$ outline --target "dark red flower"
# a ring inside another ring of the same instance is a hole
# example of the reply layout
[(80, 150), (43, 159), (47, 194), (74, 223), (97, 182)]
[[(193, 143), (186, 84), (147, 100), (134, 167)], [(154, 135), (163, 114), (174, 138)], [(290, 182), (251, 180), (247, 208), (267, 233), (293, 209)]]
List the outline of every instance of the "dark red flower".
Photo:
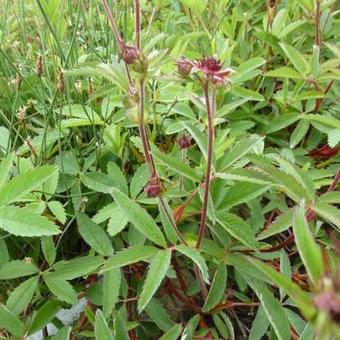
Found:
[(192, 139), (189, 137), (187, 136), (183, 136), (181, 137), (177, 140), (178, 146), (179, 144), (180, 149), (184, 149), (189, 148), (192, 144)]
[(194, 64), (195, 64), (195, 71), (199, 71), (204, 73), (207, 80), (209, 80), (214, 84), (224, 84), (225, 82), (225, 78), (229, 76), (230, 74), (234, 72), (231, 68), (223, 68), (223, 67), (222, 63), (215, 58), (213, 57), (207, 57), (209, 58), (205, 58), (197, 60)]
[(193, 62), (184, 58), (181, 58), (176, 61), (177, 68), (180, 75), (184, 76), (188, 76), (190, 73), (194, 65)]
[(163, 189), (163, 186), (161, 182), (158, 178), (154, 178), (156, 179), (151, 179), (146, 186), (145, 185), (144, 191), (147, 196), (151, 198), (160, 196), (161, 193)]

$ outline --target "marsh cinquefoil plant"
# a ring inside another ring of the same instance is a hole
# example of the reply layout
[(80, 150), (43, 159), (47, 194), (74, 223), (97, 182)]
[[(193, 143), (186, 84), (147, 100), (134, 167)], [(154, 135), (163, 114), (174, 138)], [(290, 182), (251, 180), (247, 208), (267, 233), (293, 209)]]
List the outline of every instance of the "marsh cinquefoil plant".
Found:
[[(340, 336), (339, 227), (340, 136), (339, 101), (339, 11), (335, 0), (271, 1), (196, 0), (114, 1), (29, 0), (13, 2), (5, 0), (0, 15), (0, 244), (0, 327), (3, 338), (20, 339), (38, 332), (45, 338), (64, 339), (90, 338), (105, 339), (336, 339)], [(63, 324), (57, 311), (79, 304), (79, 299), (86, 304), (81, 315), (72, 322)], [(49, 322), (55, 326), (57, 335), (51, 336)]]

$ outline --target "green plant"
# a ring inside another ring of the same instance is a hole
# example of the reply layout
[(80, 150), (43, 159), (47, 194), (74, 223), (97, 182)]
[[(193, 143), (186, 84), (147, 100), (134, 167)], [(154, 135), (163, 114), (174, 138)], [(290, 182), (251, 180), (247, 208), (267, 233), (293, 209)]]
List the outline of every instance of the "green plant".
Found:
[[(339, 338), (339, 206), (340, 157), (339, 77), (340, 51), (337, 40), (339, 33), (339, 9), (336, 1), (297, 1), (169, 0), (116, 2), (112, 1), (21, 0), (14, 4), (6, 0), (2, 10), (0, 37), (0, 272), (1, 286), (0, 325), (5, 338), (21, 338), (41, 330), (45, 338), (72, 339), (83, 337), (101, 339), (312, 339)], [(70, 325), (63, 325), (56, 315), (61, 308), (76, 305), (83, 296), (87, 304), (80, 318)], [(59, 329), (53, 338), (46, 330), (51, 322)]]

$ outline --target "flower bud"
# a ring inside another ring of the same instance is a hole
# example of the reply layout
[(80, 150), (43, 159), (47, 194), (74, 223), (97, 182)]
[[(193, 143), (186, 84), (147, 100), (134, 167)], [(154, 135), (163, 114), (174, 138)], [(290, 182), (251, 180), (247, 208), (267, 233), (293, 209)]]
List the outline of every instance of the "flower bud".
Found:
[(188, 76), (190, 73), (193, 67), (193, 66), (192, 62), (186, 59), (182, 58), (178, 60), (177, 59), (176, 63), (178, 71), (179, 74), (183, 76)]
[(160, 196), (161, 192), (162, 192), (163, 186), (161, 182), (158, 178), (154, 178), (156, 179), (151, 179), (147, 185), (145, 186), (144, 191), (147, 196), (151, 198)]
[(177, 140), (178, 146), (179, 144), (180, 149), (184, 149), (189, 148), (192, 144), (192, 139), (189, 137), (187, 136), (183, 136), (181, 137)]
[(136, 47), (132, 46), (128, 46), (124, 44), (121, 48), (121, 56), (123, 60), (124, 60), (126, 64), (132, 64), (136, 62), (140, 57), (140, 53), (138, 49)]

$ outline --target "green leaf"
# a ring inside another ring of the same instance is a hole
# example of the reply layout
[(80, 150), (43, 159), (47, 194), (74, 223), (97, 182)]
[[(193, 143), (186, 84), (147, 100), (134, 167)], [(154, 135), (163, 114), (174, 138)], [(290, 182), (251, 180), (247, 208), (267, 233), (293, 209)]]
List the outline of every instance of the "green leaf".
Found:
[(115, 305), (118, 301), (121, 281), (121, 271), (118, 269), (111, 269), (113, 270), (106, 271), (103, 276), (103, 313), (106, 318), (110, 316), (113, 310)]
[(231, 235), (239, 241), (248, 247), (252, 249), (257, 249), (257, 244), (254, 231), (247, 222), (246, 223), (243, 219), (236, 215), (229, 213), (222, 212), (218, 214), (217, 218), (217, 222)]
[(130, 339), (126, 325), (126, 323), (123, 317), (123, 309), (122, 309), (117, 313), (116, 311), (114, 321), (115, 335), (115, 339), (128, 340)]
[(265, 99), (261, 94), (252, 90), (248, 89), (244, 87), (243, 87), (236, 86), (232, 87), (232, 92), (238, 96), (242, 98), (247, 98), (248, 100), (257, 101), (264, 101)]
[(321, 203), (317, 202), (313, 207), (312, 209), (321, 217), (327, 221), (335, 225), (340, 229), (340, 211), (339, 209), (335, 207), (325, 203)]
[(263, 141), (263, 137), (261, 137), (254, 135), (256, 136), (250, 136), (239, 141), (230, 151), (223, 159), (223, 162), (220, 167), (219, 172), (223, 172), (224, 171), (235, 163), (247, 154), (254, 150), (254, 149), (257, 145)]
[(303, 120), (299, 121), (291, 135), (290, 140), (290, 148), (295, 148), (302, 140), (305, 136), (309, 129), (310, 125), (307, 121)]
[(27, 194), (35, 189), (37, 189), (45, 182), (56, 174), (57, 170), (56, 166), (43, 166), (38, 168), (30, 169), (9, 181), (7, 184), (3, 185), (0, 191), (0, 208), (7, 204), (19, 201)]
[(158, 300), (154, 298), (152, 298), (147, 305), (145, 309), (146, 313), (157, 326), (161, 330), (166, 332), (174, 326), (174, 323), (170, 316), (166, 310)]
[[(157, 199), (158, 203), (158, 206), (162, 223), (165, 233), (167, 237), (170, 241), (171, 243), (176, 244), (179, 238), (173, 227), (174, 223), (176, 226), (175, 218), (174, 218), (172, 210), (165, 198), (163, 197), (164, 198), (159, 198)], [(167, 212), (164, 208), (163, 204), (168, 207), (167, 208)]]
[(273, 282), (287, 293), (297, 305), (301, 310), (307, 319), (311, 319), (314, 315), (315, 309), (313, 302), (309, 295), (290, 279), (270, 266), (256, 259), (252, 258), (247, 259), (254, 265), (272, 282)]
[(10, 294), (8, 299), (6, 303), (7, 308), (15, 315), (19, 315), (21, 312), (27, 308), (32, 299), (36, 289), (37, 289), (38, 285), (39, 278), (36, 276), (27, 280), (22, 283)]
[(307, 74), (309, 70), (309, 66), (305, 58), (304, 57), (298, 50), (291, 46), (281, 43), (280, 44), (280, 45), (286, 55), (294, 66), (297, 71), (302, 75), (307, 75)]
[(275, 132), (279, 130), (281, 130), (297, 121), (300, 118), (299, 113), (291, 112), (293, 113), (285, 113), (279, 116), (270, 122), (270, 124), (267, 130), (267, 133), (270, 133)]
[(296, 79), (301, 79), (303, 78), (302, 75), (297, 72), (293, 69), (289, 67), (287, 67), (283, 66), (285, 67), (280, 67), (274, 70), (270, 71), (264, 74), (267, 77), (281, 78)]
[(338, 129), (340, 129), (340, 120), (335, 118), (331, 116), (322, 115), (318, 114), (310, 114), (306, 115), (303, 115), (301, 118), (305, 120), (315, 122), (320, 123), (327, 126), (328, 127), (332, 127)]
[(234, 185), (228, 189), (220, 205), (224, 209), (229, 209), (234, 206), (247, 202), (260, 196), (267, 191), (271, 187), (260, 184), (253, 184), (245, 182), (239, 182)]
[(198, 127), (192, 124), (185, 122), (182, 121), (181, 123), (183, 126), (195, 140), (205, 159), (207, 159), (207, 153), (208, 155), (207, 148), (208, 143), (207, 140), (207, 135), (202, 132)]
[(174, 326), (163, 335), (159, 340), (177, 340), (181, 333), (183, 328), (182, 327), (180, 324), (177, 324)]
[(0, 279), (5, 280), (27, 276), (38, 273), (38, 271), (36, 267), (31, 263), (23, 261), (16, 260), (5, 263), (0, 269)]
[(95, 191), (110, 194), (113, 188), (115, 187), (116, 183), (113, 179), (109, 177), (109, 176), (99, 172), (90, 172), (92, 173), (87, 173), (82, 175), (81, 178), (82, 183), (87, 187)]
[(266, 315), (266, 313), (262, 305), (260, 305), (256, 314), (256, 316), (252, 324), (252, 326), (249, 335), (249, 340), (255, 340), (262, 339), (266, 332), (270, 324), (270, 323)]
[(8, 310), (8, 308), (1, 304), (0, 305), (0, 326), (4, 328), (14, 335), (21, 337), (24, 335), (25, 331), (24, 325), (13, 313)]
[(100, 254), (105, 256), (109, 256), (113, 254), (113, 248), (111, 242), (106, 234), (102, 228), (95, 223), (86, 215), (80, 212), (77, 216), (78, 231), (86, 243), (90, 245), (94, 250)]
[(106, 261), (102, 269), (103, 271), (107, 271), (113, 269), (119, 268), (124, 266), (145, 260), (156, 254), (159, 250), (155, 247), (147, 246), (134, 246), (123, 250), (117, 253), (107, 260)]
[(282, 232), (286, 230), (293, 225), (293, 218), (294, 210), (292, 209), (287, 209), (286, 211), (279, 215), (271, 225), (257, 236), (257, 240), (262, 240)]
[(110, 179), (114, 181), (115, 185), (114, 186), (122, 192), (127, 195), (128, 195), (128, 185), (126, 180), (126, 176), (122, 173), (122, 171), (118, 166), (117, 164), (113, 162), (109, 162), (107, 166), (108, 175)]
[(340, 204), (340, 191), (331, 191), (321, 195), (318, 199), (318, 204), (321, 203), (325, 203)]
[(168, 270), (170, 265), (171, 255), (171, 249), (166, 249), (164, 250), (159, 250), (152, 258), (148, 270), (146, 279), (141, 292), (140, 297), (138, 301), (138, 310), (140, 314), (143, 311), (159, 287), (165, 276)]
[(58, 201), (51, 201), (47, 203), (47, 204), (49, 208), (53, 214), (58, 220), (61, 224), (65, 224), (66, 220), (66, 215), (65, 210), (62, 204)]
[(287, 316), (283, 308), (277, 299), (276, 300), (266, 286), (262, 283), (258, 281), (247, 279), (247, 281), (252, 288), (255, 292), (258, 297), (275, 332), (279, 340), (290, 340), (290, 328)]
[(149, 175), (148, 177), (149, 172), (148, 168), (146, 164), (142, 164), (136, 171), (131, 181), (130, 186), (131, 197), (135, 199), (147, 183), (149, 179)]
[(180, 0), (180, 1), (184, 6), (189, 8), (190, 9), (198, 15), (199, 15), (203, 12), (206, 7), (207, 3), (207, 0)]
[(105, 339), (110, 340), (114, 340), (113, 334), (112, 333), (100, 309), (97, 309), (96, 312), (95, 331), (95, 339), (97, 340), (101, 340)]
[(256, 170), (252, 169), (244, 169), (239, 168), (235, 169), (230, 169), (226, 172), (222, 173), (216, 173), (216, 177), (228, 180), (231, 180), (243, 182), (255, 184), (270, 185), (272, 184), (272, 180), (269, 177), (262, 173)]
[(6, 156), (7, 157), (2, 159), (0, 167), (0, 192), (1, 194), (1, 189), (7, 181), (9, 177), (11, 168), (12, 168), (14, 157), (15, 154), (14, 153), (10, 153)]
[(339, 128), (331, 130), (328, 134), (328, 145), (333, 148), (337, 146), (340, 142), (340, 128)]
[(307, 271), (308, 275), (312, 282), (316, 285), (323, 276), (324, 274), (322, 255), (321, 251), (319, 247), (315, 241), (307, 222), (305, 216), (305, 212), (303, 207), (296, 207), (293, 222), (293, 229), (295, 238), (295, 242), (301, 258)]
[(53, 269), (54, 269), (53, 276), (67, 280), (72, 280), (72, 279), (88, 275), (89, 274), (98, 269), (103, 262), (103, 258), (100, 256), (86, 256), (82, 257), (74, 258), (72, 260), (66, 261), (60, 261), (54, 264)]
[(207, 283), (209, 283), (209, 277), (208, 268), (203, 257), (201, 255), (199, 251), (199, 250), (183, 245), (178, 245), (177, 247), (176, 245), (176, 250), (192, 260), (199, 268), (202, 274), (203, 280)]
[(58, 302), (51, 300), (49, 300), (37, 311), (33, 317), (33, 319), (29, 329), (28, 335), (31, 335), (44, 328), (48, 323), (52, 321), (52, 320), (60, 309)]
[(200, 181), (201, 177), (197, 172), (187, 165), (178, 159), (161, 152), (155, 147), (152, 147), (152, 153), (156, 160), (160, 161), (163, 165), (164, 164), (171, 169), (187, 178), (192, 180), (196, 182)]
[(45, 217), (34, 213), (29, 209), (25, 208), (12, 207), (8, 209), (0, 209), (0, 228), (4, 229), (9, 233), (17, 236), (21, 236), (36, 237), (47, 235), (55, 235), (60, 233), (60, 229)]
[(52, 236), (43, 236), (41, 239), (41, 247), (45, 258), (50, 266), (52, 266), (55, 260), (56, 256), (56, 251), (53, 238)]
[(78, 300), (77, 295), (71, 284), (65, 280), (59, 277), (56, 277), (53, 273), (51, 274), (48, 273), (43, 275), (46, 284), (51, 292), (56, 296), (58, 300), (66, 302), (72, 305), (76, 304)]
[(223, 260), (219, 263), (219, 265), (216, 271), (206, 300), (202, 309), (205, 313), (206, 312), (210, 310), (216, 306), (223, 298), (225, 294), (225, 290), (227, 281), (227, 269), (226, 265)]
[(139, 205), (124, 194), (115, 189), (112, 191), (112, 195), (117, 203), (125, 214), (127, 218), (136, 228), (140, 232), (147, 238), (157, 244), (164, 247), (166, 246), (166, 242), (163, 235), (161, 231), (155, 222), (149, 214)]

